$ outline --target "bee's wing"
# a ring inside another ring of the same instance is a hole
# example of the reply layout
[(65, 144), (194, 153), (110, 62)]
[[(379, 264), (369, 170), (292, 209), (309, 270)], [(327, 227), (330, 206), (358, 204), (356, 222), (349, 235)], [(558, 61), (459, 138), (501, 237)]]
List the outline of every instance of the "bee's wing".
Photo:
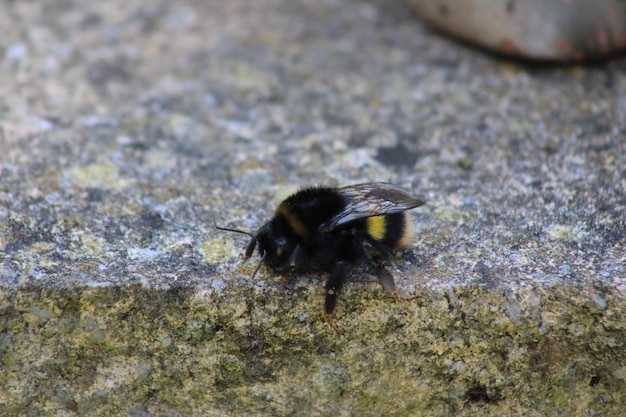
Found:
[(402, 212), (423, 205), (424, 201), (410, 195), (403, 189), (392, 184), (379, 182), (373, 182), (341, 187), (337, 188), (338, 192), (345, 197), (348, 202), (345, 208), (339, 213), (321, 225), (319, 230), (328, 231), (337, 227), (359, 219), (386, 214), (392, 214)]

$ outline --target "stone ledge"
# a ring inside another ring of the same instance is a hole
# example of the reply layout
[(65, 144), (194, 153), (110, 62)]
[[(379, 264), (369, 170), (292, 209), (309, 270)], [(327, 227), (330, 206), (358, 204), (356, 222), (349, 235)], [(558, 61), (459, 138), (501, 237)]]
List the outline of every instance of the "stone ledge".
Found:
[(626, 300), (622, 292), (597, 286), (543, 287), (510, 292), (478, 286), (448, 288), (444, 291), (419, 290), (420, 299), (412, 303), (397, 302), (372, 285), (350, 284), (336, 319), (345, 335), (339, 339), (323, 320), (320, 312), (322, 285), (302, 283), (288, 289), (228, 285), (222, 293), (186, 287), (157, 290), (138, 285), (57, 290), (34, 287), (1, 290), (0, 352), (4, 361), (0, 400), (7, 415), (42, 415), (68, 410), (83, 415), (137, 415), (139, 409), (151, 415), (239, 415), (249, 413), (276, 415), (348, 414), (355, 415), (415, 414), (420, 415), (474, 415), (478, 413), (548, 415), (575, 415), (591, 408), (599, 415), (618, 415), (624, 406), (623, 388), (626, 381), (626, 323), (624, 319)]

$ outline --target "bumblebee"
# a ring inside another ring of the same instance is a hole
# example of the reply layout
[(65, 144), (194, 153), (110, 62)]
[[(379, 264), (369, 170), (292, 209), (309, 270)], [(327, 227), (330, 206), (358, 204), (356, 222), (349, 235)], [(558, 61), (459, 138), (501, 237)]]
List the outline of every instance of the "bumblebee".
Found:
[(325, 289), (324, 315), (329, 325), (340, 334), (332, 319), (338, 295), (353, 265), (364, 263), (374, 270), (382, 287), (397, 298), (412, 299), (400, 297), (391, 273), (384, 266), (392, 260), (393, 249), (409, 247), (412, 241), (413, 233), (412, 223), (408, 215), (408, 210), (424, 205), (424, 201), (414, 197), (398, 186), (380, 181), (347, 186), (333, 187), (322, 186), (305, 188), (286, 198), (277, 208), (273, 217), (254, 234), (242, 230), (216, 227), (220, 230), (247, 234), (251, 239), (242, 257), (245, 261), (252, 256), (257, 246), (261, 258), (252, 275), (253, 278), (263, 263), (282, 276), (294, 271), (317, 270), (330, 273)]

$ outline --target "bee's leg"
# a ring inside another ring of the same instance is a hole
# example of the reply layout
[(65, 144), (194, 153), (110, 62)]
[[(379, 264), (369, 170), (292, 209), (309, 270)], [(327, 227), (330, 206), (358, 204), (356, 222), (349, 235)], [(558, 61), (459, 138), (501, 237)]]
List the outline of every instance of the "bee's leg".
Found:
[(306, 263), (306, 255), (304, 250), (302, 246), (298, 244), (298, 245), (295, 246), (294, 250), (293, 250), (289, 259), (289, 267), (292, 269), (298, 268), (297, 267)]
[(397, 299), (401, 300), (410, 301), (419, 298), (419, 296), (407, 297), (401, 296), (396, 286), (393, 276), (385, 267), (385, 262), (381, 262), (378, 267), (377, 272), (378, 279), (385, 291), (392, 295)]
[(288, 277), (290, 272), (292, 272), (298, 267), (307, 263), (306, 254), (302, 246), (300, 245), (296, 245), (290, 257), (287, 259), (279, 266), (274, 269), (275, 271), (280, 273), (280, 283), (283, 290), (286, 288), (289, 279)]
[(292, 272), (300, 266), (307, 263), (307, 259), (306, 254), (302, 246), (298, 244), (295, 247), (291, 255), (287, 261), (280, 267), (280, 282), (284, 291), (287, 284), (288, 278), (288, 273)]
[(325, 288), (326, 293), (324, 311), (325, 318), (327, 322), (335, 331), (341, 337), (341, 333), (333, 322), (332, 317), (336, 304), (338, 295), (346, 279), (348, 271), (348, 264), (343, 261), (339, 261), (334, 266), (331, 271), (330, 275)]

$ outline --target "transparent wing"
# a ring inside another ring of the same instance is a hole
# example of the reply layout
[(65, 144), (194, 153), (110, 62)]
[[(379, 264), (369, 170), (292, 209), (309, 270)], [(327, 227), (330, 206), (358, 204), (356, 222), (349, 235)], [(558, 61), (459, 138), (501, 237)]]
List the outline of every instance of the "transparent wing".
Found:
[(366, 183), (340, 187), (337, 188), (341, 195), (345, 197), (348, 203), (344, 210), (336, 215), (320, 226), (320, 230), (324, 231), (328, 231), (356, 220), (368, 217), (402, 212), (423, 205), (425, 202), (412, 196), (405, 190), (392, 184), (379, 182)]

